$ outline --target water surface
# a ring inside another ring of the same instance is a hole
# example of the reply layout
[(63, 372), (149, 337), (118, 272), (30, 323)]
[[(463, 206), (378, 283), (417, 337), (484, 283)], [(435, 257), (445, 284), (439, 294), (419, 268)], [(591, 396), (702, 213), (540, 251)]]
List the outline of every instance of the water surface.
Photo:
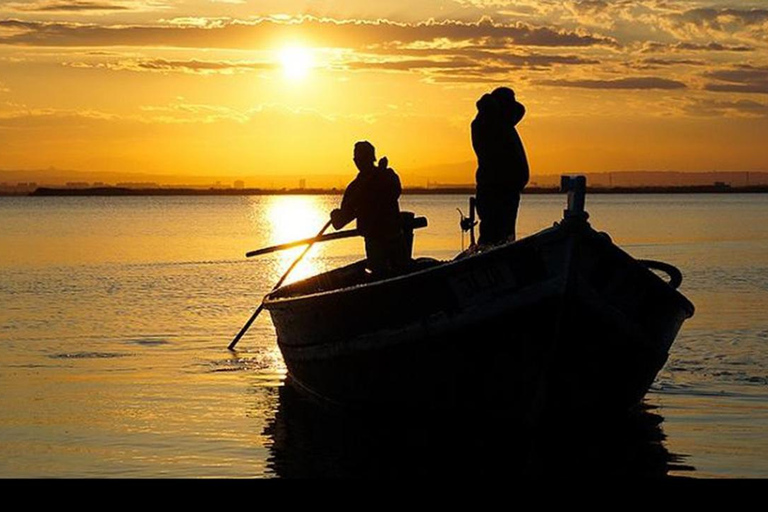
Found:
[[(586, 200), (591, 223), (635, 257), (668, 261), (685, 273), (681, 291), (696, 304), (696, 315), (685, 324), (645, 403), (652, 409), (631, 425), (598, 424), (570, 430), (568, 436), (542, 432), (536, 444), (517, 442), (515, 431), (492, 432), (500, 447), (490, 459), (482, 411), (456, 411), (452, 416), (425, 419), (389, 418), (357, 424), (305, 410), (282, 385), (286, 374), (268, 316), (263, 314), (232, 354), (224, 348), (275, 281), (298, 255), (299, 249), (246, 260), (245, 251), (316, 234), (339, 196), (0, 198), (0, 476), (114, 477), (423, 475), (428, 469), (459, 476), (485, 475), (507, 466), (511, 473), (559, 474), (586, 470), (596, 473), (665, 474), (704, 477), (768, 477), (768, 350), (768, 324), (764, 310), (768, 300), (768, 203), (763, 195), (719, 195), (593, 195)], [(401, 206), (429, 218), (430, 226), (416, 234), (415, 255), (449, 259), (462, 249), (456, 209), (468, 210), (462, 196), (405, 196)], [(351, 239), (315, 246), (292, 276), (294, 280), (357, 260), (364, 253), (361, 239)], [(523, 236), (551, 225), (562, 216), (563, 196), (524, 196), (517, 231)]]

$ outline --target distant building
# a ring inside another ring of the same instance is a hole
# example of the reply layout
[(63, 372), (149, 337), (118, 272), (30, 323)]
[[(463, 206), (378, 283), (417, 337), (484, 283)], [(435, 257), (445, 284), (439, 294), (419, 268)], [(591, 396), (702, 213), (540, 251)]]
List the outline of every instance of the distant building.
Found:
[(244, 189), (245, 185), (244, 181), (242, 180), (235, 180), (234, 183), (234, 188), (237, 189)]
[(144, 189), (149, 189), (160, 188), (158, 184), (154, 182), (121, 182), (117, 183), (117, 187), (125, 188)]
[(4, 195), (25, 195), (29, 193), (34, 191), (37, 187), (37, 182), (18, 182), (14, 184), (11, 184), (7, 182), (2, 182), (4, 183), (0, 183), (0, 193)]
[(88, 188), (90, 187), (90, 183), (86, 182), (67, 182), (66, 185), (67, 188), (72, 188), (79, 189)]
[(306, 187), (306, 179), (300, 179), (299, 182), (299, 188), (300, 190), (304, 190)]

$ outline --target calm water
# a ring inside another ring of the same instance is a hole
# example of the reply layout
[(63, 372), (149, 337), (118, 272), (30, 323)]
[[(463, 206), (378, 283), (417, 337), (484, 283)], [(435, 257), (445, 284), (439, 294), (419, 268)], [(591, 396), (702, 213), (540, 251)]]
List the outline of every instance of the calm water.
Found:
[[(598, 424), (543, 434), (537, 439), (516, 439), (513, 427), (492, 432), (479, 421), (484, 411), (461, 411), (436, 419), (391, 418), (361, 421), (319, 415), (302, 404), (283, 383), (285, 373), (268, 314), (262, 315), (232, 355), (225, 347), (267, 291), (298, 254), (296, 250), (246, 260), (245, 251), (316, 234), (339, 197), (0, 198), (0, 477), (113, 477), (406, 475), (435, 472), (468, 477), (507, 467), (523, 472), (615, 474), (617, 467), (628, 474), (666, 474), (699, 477), (768, 477), (768, 237), (768, 201), (764, 195), (592, 195), (586, 200), (592, 223), (635, 257), (667, 261), (680, 267), (685, 277), (681, 290), (696, 304), (697, 314), (683, 326), (667, 364), (645, 400), (652, 410), (628, 425)], [(449, 259), (462, 248), (456, 208), (467, 209), (462, 196), (410, 196), (402, 199), (403, 207), (429, 217), (430, 227), (417, 233), (415, 254)], [(364, 250), (360, 239), (317, 245), (293, 275), (296, 279), (359, 259)], [(552, 224), (562, 216), (563, 196), (525, 196), (518, 229), (523, 236)], [(494, 458), (478, 457), (489, 435), (496, 436)]]

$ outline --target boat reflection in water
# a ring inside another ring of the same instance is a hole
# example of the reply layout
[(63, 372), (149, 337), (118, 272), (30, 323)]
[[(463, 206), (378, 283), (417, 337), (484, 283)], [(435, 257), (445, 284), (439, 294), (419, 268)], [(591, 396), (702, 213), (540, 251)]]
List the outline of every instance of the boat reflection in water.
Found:
[(524, 423), (511, 421), (504, 415), (480, 408), (401, 415), (345, 412), (326, 408), (308, 399), (288, 382), (279, 389), (279, 408), (262, 433), (271, 440), (268, 468), (279, 476), (287, 478), (487, 478), (532, 477), (666, 477), (671, 471), (684, 472), (694, 469), (682, 464), (683, 458), (668, 452), (663, 443), (662, 417), (652, 409), (645, 408), (624, 416), (562, 418), (556, 423), (529, 428)]

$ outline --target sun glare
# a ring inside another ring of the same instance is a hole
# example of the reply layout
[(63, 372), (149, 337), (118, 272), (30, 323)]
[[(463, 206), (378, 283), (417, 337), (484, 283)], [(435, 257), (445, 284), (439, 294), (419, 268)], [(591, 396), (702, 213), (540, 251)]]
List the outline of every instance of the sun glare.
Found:
[[(270, 226), (270, 238), (273, 245), (311, 237), (317, 234), (317, 230), (326, 220), (327, 215), (316, 197), (308, 196), (272, 196), (268, 204), (267, 209)], [(294, 270), (286, 281), (288, 283), (319, 273), (320, 269), (319, 262), (316, 256), (322, 250), (317, 244)], [(278, 266), (275, 280), (285, 272), (306, 246), (302, 246), (278, 252)]]
[(311, 51), (306, 48), (298, 46), (284, 47), (280, 52), (280, 59), (285, 76), (292, 80), (299, 80), (305, 78), (313, 66), (313, 57)]

